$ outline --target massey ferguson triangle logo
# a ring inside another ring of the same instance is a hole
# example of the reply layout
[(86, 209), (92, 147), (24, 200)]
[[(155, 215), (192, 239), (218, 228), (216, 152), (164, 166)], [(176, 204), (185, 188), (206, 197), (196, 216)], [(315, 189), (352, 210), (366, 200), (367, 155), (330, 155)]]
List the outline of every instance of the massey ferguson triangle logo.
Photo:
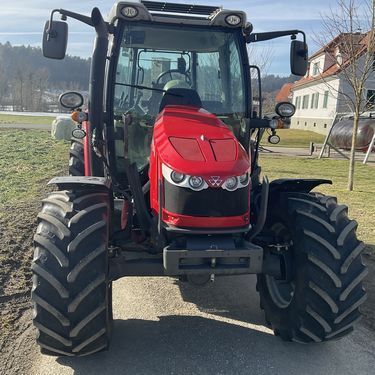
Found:
[(209, 184), (210, 182), (211, 186), (215, 187), (219, 187), (221, 184), (223, 180), (219, 177), (221, 176), (211, 176), (210, 180), (209, 178)]

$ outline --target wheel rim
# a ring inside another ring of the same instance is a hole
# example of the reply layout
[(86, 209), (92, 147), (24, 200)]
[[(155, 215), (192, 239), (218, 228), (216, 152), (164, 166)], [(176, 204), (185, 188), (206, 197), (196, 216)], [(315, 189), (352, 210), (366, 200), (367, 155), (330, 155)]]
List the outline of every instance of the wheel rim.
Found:
[(284, 309), (289, 306), (293, 299), (295, 290), (295, 286), (294, 282), (287, 282), (283, 280), (276, 280), (274, 277), (266, 275), (266, 281), (269, 293), (271, 298), (275, 305), (276, 305), (280, 308)]
[[(291, 303), (293, 299), (295, 291), (295, 286), (294, 277), (290, 278), (287, 278), (287, 280), (279, 280), (274, 277), (269, 275), (265, 275), (267, 287), (271, 298), (274, 304), (278, 307), (284, 309), (288, 307)], [(291, 236), (288, 230), (284, 224), (280, 223), (276, 223), (270, 228), (274, 233), (277, 243), (281, 243), (285, 244), (288, 243), (292, 245)], [(291, 263), (293, 260), (293, 249), (291, 245), (288, 250), (283, 252), (284, 263), (287, 258)]]

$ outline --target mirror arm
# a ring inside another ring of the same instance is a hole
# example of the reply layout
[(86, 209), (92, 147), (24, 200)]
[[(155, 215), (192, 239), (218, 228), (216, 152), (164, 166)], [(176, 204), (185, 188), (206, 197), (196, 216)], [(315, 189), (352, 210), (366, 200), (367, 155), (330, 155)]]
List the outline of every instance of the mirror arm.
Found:
[(92, 22), (92, 21), (91, 17), (87, 16), (78, 13), (72, 12), (64, 9), (60, 9), (58, 10), (61, 15), (66, 17), (70, 17), (86, 24), (90, 26), (94, 26)]
[(90, 17), (80, 14), (63, 9), (55, 9), (51, 11), (49, 26), (47, 33), (48, 35), (47, 40), (49, 40), (56, 37), (56, 32), (52, 29), (51, 29), (53, 21), (54, 14), (57, 13), (61, 14), (62, 18), (65, 22), (66, 18), (66, 17), (70, 17), (86, 24), (90, 26), (94, 27), (91, 17)]
[(51, 12), (50, 19), (48, 29), (46, 32), (48, 34), (47, 41), (48, 41), (52, 38), (56, 38), (56, 33), (55, 31), (51, 29), (53, 22), (53, 18), (54, 14), (59, 12), (59, 9), (55, 9)]
[(263, 33), (253, 33), (247, 36), (246, 38), (246, 42), (249, 43), (263, 41), (269, 40), (285, 36), (291, 36), (293, 40), (294, 39), (295, 39), (297, 34), (302, 34), (303, 36), (303, 40), (306, 46), (306, 36), (304, 32), (300, 30), (286, 30), (284, 31), (265, 32)]
[(47, 32), (48, 32), (50, 38), (54, 38), (54, 34), (53, 30), (50, 29), (52, 24), (54, 14), (57, 13), (61, 14), (63, 20), (66, 20), (66, 17), (70, 17), (86, 24), (93, 27), (94, 25), (91, 18), (87, 16), (73, 12), (63, 9), (54, 9), (51, 13), (50, 20), (49, 26), (50, 24), (50, 26)]

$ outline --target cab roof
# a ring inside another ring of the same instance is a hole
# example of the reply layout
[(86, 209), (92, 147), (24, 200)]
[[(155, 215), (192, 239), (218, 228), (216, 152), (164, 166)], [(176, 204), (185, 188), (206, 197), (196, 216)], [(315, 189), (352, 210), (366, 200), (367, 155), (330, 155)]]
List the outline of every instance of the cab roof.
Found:
[[(223, 9), (222, 7), (175, 3), (160, 2), (154, 1), (135, 0), (131, 1), (122, 1), (115, 4), (110, 12), (108, 20), (110, 24), (115, 24), (118, 19), (125, 19), (130, 22), (144, 21), (183, 24), (209, 26), (220, 26), (230, 28), (236, 28), (245, 27), (246, 23), (246, 13), (242, 11), (230, 10)], [(239, 23), (235, 25), (231, 25), (227, 20), (228, 16), (235, 16), (239, 17)], [(136, 11), (132, 13), (132, 17), (126, 17), (123, 10), (128, 7), (136, 9)]]

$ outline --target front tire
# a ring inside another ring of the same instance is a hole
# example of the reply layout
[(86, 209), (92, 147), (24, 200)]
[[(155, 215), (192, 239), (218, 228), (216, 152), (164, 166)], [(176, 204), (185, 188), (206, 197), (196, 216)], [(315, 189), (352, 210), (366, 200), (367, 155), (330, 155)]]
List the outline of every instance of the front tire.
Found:
[(72, 176), (85, 176), (84, 155), (84, 148), (82, 140), (74, 138), (72, 138), (71, 141), (69, 164), (69, 175)]
[(38, 217), (39, 223), (35, 237), (35, 251), (32, 265), (33, 279), (32, 300), (34, 304), (34, 324), (38, 331), (37, 341), (43, 353), (51, 355), (84, 356), (105, 349), (109, 343), (111, 319), (111, 284), (108, 279), (108, 235), (109, 201), (107, 193), (80, 191), (52, 192), (43, 202), (42, 210)]
[[(355, 234), (357, 223), (348, 219), (346, 206), (338, 205), (335, 198), (313, 193), (306, 194), (294, 193), (286, 195), (285, 207), (279, 207), (280, 214), (273, 214), (266, 225), (268, 229), (273, 230), (274, 239), (278, 242), (288, 241), (292, 246), (283, 254), (284, 270), (288, 270), (290, 278), (283, 281), (267, 275), (258, 275), (257, 288), (260, 294), (261, 307), (265, 310), (266, 319), (276, 334), (286, 341), (294, 341), (304, 343), (325, 341), (338, 339), (353, 331), (353, 325), (362, 317), (359, 308), (367, 298), (361, 282), (367, 273), (367, 269), (362, 262), (361, 255), (365, 245), (358, 240)], [(275, 248), (269, 248), (272, 253)]]

